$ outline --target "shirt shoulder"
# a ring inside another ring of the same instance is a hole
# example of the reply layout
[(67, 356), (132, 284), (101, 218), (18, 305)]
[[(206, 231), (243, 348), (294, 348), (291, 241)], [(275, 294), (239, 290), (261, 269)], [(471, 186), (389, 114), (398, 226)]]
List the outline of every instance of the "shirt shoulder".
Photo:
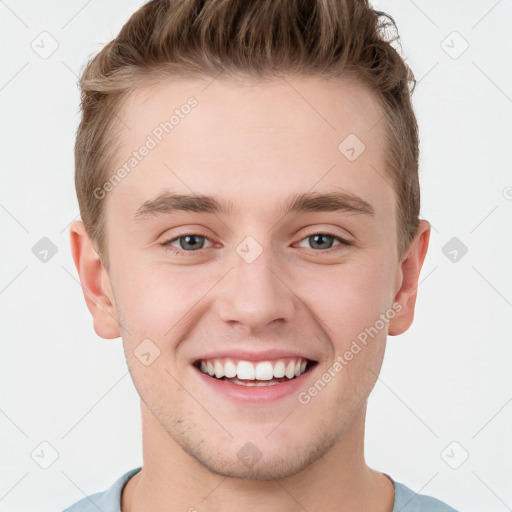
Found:
[(433, 497), (426, 495), (416, 493), (405, 485), (401, 483), (394, 481), (395, 491), (395, 499), (392, 512), (459, 512), (447, 504)]
[(139, 467), (129, 471), (116, 480), (107, 490), (90, 495), (85, 497), (64, 510), (63, 512), (98, 512), (99, 509), (103, 512), (121, 512), (121, 498), (122, 490), (128, 479), (142, 469)]

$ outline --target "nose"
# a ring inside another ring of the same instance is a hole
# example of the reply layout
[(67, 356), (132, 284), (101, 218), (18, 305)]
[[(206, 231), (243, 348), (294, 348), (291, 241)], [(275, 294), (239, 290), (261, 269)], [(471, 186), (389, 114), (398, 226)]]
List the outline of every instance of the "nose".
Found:
[(291, 320), (295, 310), (297, 298), (289, 287), (285, 276), (280, 272), (271, 255), (271, 249), (265, 249), (256, 260), (249, 263), (235, 253), (233, 260), (233, 267), (225, 279), (217, 299), (219, 317), (225, 322), (235, 325), (243, 325), (251, 334), (262, 330), (271, 324), (279, 324)]

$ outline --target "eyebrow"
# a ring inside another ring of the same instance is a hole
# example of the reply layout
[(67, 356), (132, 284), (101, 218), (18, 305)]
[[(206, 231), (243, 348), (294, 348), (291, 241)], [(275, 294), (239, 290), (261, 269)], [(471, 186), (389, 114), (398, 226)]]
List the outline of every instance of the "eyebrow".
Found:
[[(220, 201), (212, 196), (189, 194), (178, 194), (165, 192), (153, 199), (145, 201), (137, 210), (133, 217), (133, 221), (140, 221), (158, 214), (170, 214), (179, 211), (189, 211), (201, 213), (237, 215), (238, 209), (230, 202)], [(287, 200), (282, 203), (280, 210), (284, 214), (292, 212), (315, 212), (338, 211), (347, 213), (374, 216), (375, 211), (372, 205), (360, 197), (353, 193), (345, 191), (324, 193), (312, 192), (297, 194), (292, 194)]]

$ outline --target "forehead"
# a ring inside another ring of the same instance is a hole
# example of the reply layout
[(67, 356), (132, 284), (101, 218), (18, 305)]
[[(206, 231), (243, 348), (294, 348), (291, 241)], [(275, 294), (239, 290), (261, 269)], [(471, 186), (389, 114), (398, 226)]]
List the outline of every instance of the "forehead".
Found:
[[(292, 192), (323, 191), (339, 188), (356, 193), (373, 204), (376, 210), (392, 201), (393, 193), (385, 179), (385, 145), (383, 111), (374, 96), (357, 81), (326, 82), (313, 77), (277, 77), (270, 80), (238, 82), (217, 79), (208, 81), (186, 80), (164, 82), (139, 89), (130, 95), (119, 114), (120, 120), (116, 169), (125, 166), (129, 173), (110, 195), (125, 199), (127, 209), (133, 212), (142, 202), (166, 190), (184, 193), (194, 192), (221, 196), (234, 203), (249, 199), (261, 205), (263, 200), (271, 203)], [(131, 166), (124, 165), (131, 160)]]

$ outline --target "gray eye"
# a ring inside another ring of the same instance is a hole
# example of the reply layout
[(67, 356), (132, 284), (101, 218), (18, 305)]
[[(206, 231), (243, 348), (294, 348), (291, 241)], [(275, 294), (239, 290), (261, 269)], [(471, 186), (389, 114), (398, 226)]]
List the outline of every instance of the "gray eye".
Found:
[(299, 242), (299, 247), (311, 248), (321, 250), (327, 250), (335, 246), (343, 245), (348, 246), (353, 245), (350, 241), (336, 235), (323, 232), (317, 232), (319, 233), (314, 233), (303, 239)]
[(315, 249), (327, 249), (333, 246), (334, 241), (334, 237), (330, 235), (324, 234), (316, 234), (307, 238), (308, 241), (311, 247)]
[(178, 248), (187, 251), (194, 251), (203, 248), (205, 243), (206, 237), (199, 235), (192, 234), (190, 235), (184, 235), (176, 238), (170, 241), (169, 245), (176, 247), (175, 243), (179, 242)]

